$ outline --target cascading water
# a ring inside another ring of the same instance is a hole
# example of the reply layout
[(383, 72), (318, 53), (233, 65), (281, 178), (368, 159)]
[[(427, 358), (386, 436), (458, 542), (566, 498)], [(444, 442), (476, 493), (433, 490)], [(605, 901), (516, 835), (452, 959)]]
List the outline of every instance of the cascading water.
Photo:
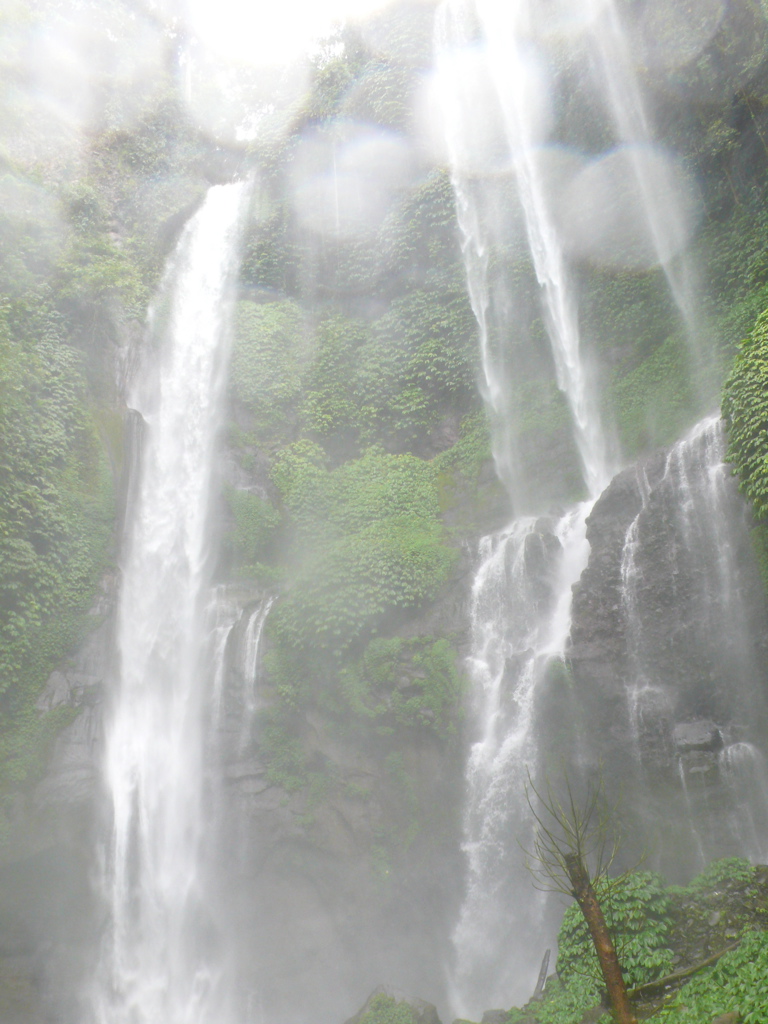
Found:
[(257, 706), (257, 697), (256, 686), (259, 664), (260, 645), (263, 629), (275, 598), (270, 596), (263, 599), (250, 614), (243, 638), (243, 668), (244, 690), (243, 698), (244, 712), (242, 728), (241, 747), (245, 747), (251, 738), (254, 717)]
[[(542, 746), (543, 712), (550, 676), (569, 672), (563, 662), (569, 636), (572, 589), (587, 564), (586, 518), (614, 472), (611, 441), (598, 403), (594, 370), (580, 334), (576, 277), (568, 262), (573, 255), (621, 266), (662, 267), (683, 318), (692, 331), (692, 279), (683, 253), (691, 232), (692, 208), (669, 157), (652, 149), (652, 133), (614, 4), (569, 3), (553, 12), (573, 29), (576, 49), (585, 46), (598, 58), (587, 73), (602, 91), (621, 150), (589, 164), (553, 151), (547, 144), (555, 118), (548, 64), (553, 58), (548, 41), (556, 35), (551, 6), (527, 0), (505, 5), (488, 0), (445, 0), (437, 19), (438, 85), (470, 296), (479, 328), (483, 382), (493, 430), (495, 463), (515, 509), (542, 510), (551, 496), (530, 486), (530, 469), (519, 460), (520, 424), (511, 395), (521, 393), (518, 379), (554, 377), (570, 413), (571, 432), (588, 500), (558, 517), (516, 519), (509, 528), (482, 540), (472, 602), (473, 653), (469, 663), (474, 685), (477, 738), (468, 759), (464, 846), (468, 869), (467, 891), (454, 936), (456, 960), (451, 981), (457, 1011), (470, 1016), (488, 1004), (502, 1006), (530, 995), (537, 965), (553, 934), (545, 900), (535, 894), (520, 851), (533, 831), (526, 800), (526, 780), (563, 769)], [(524, 239), (549, 343), (549, 355), (531, 356), (535, 338), (523, 325), (536, 317), (535, 309), (514, 307), (522, 292), (509, 283), (522, 256), (517, 239)], [(638, 671), (627, 693), (631, 725), (639, 736), (647, 704), (667, 700), (662, 688)], [(577, 775), (581, 738), (572, 734), (555, 753)], [(635, 600), (632, 577), (637, 526), (626, 549), (627, 606)], [(636, 655), (643, 642), (643, 623), (634, 622), (627, 635)], [(612, 196), (600, 184), (607, 169), (609, 186), (620, 164), (622, 183)], [(603, 199), (613, 220), (604, 225), (584, 222), (584, 210), (599, 223)], [(629, 198), (626, 181), (634, 182), (639, 198)]]
[(754, 863), (764, 863), (768, 857), (768, 768), (765, 757), (753, 743), (739, 741), (726, 746), (719, 754), (719, 766), (728, 790), (729, 815), (728, 825), (736, 838), (740, 854), (746, 856)]
[(468, 760), (464, 847), (468, 864), (468, 888), (454, 937), (457, 961), (452, 981), (454, 999), (459, 1006), (504, 1005), (511, 993), (521, 993), (520, 982), (536, 969), (543, 950), (537, 945), (547, 928), (546, 899), (525, 890), (529, 885), (521, 846), (531, 837), (531, 822), (525, 797), (527, 781), (538, 773), (537, 691), (563, 655), (568, 634), (571, 591), (587, 559), (585, 521), (591, 502), (575, 506), (559, 520), (516, 519), (508, 528), (480, 541), (480, 565), (473, 584), (471, 616), (473, 651), (470, 662), (479, 735)]
[[(650, 802), (660, 766), (675, 760), (679, 779), (679, 794), (665, 793), (665, 802), (678, 805), (678, 831), (682, 838), (686, 821), (693, 868), (727, 852), (763, 856), (768, 840), (764, 795), (765, 769), (761, 754), (751, 741), (767, 709), (755, 681), (759, 676), (759, 655), (751, 643), (750, 604), (745, 598), (744, 564), (749, 555), (748, 529), (737, 507), (729, 469), (723, 460), (725, 446), (721, 421), (715, 415), (702, 421), (669, 451), (659, 478), (650, 482), (641, 475), (641, 506), (626, 533), (621, 561), (621, 599), (626, 648), (625, 688), (630, 737), (639, 774), (639, 800)], [(666, 560), (663, 577), (650, 569), (662, 549)], [(678, 620), (679, 608), (686, 608), (685, 625)], [(678, 850), (675, 857), (683, 863), (686, 853)]]
[[(476, 190), (464, 177), (475, 141), (472, 127), (478, 90), (470, 79), (483, 77), (497, 106), (504, 138), (498, 144), (507, 155), (520, 204), (530, 254), (541, 294), (558, 387), (566, 397), (571, 414), (573, 433), (582, 466), (582, 475), (589, 495), (597, 495), (610, 477), (606, 440), (594, 385), (581, 349), (575, 296), (548, 196), (539, 152), (546, 133), (547, 115), (541, 100), (542, 74), (527, 44), (527, 31), (533, 12), (528, 4), (477, 3), (476, 10), (457, 0), (444, 6), (439, 34), (438, 72), (442, 82), (444, 118), (460, 227), (463, 234), (470, 296), (481, 331), (481, 351), (486, 390), (497, 418), (501, 409), (505, 380), (488, 344), (487, 240)], [(466, 51), (479, 20), (487, 48), (483, 59), (473, 52), (472, 64), (467, 68)], [(514, 483), (514, 478), (502, 469), (502, 479)], [(506, 452), (514, 447), (514, 440), (505, 445)]]
[[(475, 690), (477, 733), (468, 762), (464, 845), (468, 867), (467, 891), (454, 937), (456, 963), (452, 978), (453, 999), (460, 1012), (471, 1014), (484, 1002), (499, 1006), (521, 998), (542, 954), (548, 923), (543, 899), (527, 895), (524, 856), (517, 845), (532, 834), (525, 793), (527, 780), (537, 775), (539, 755), (536, 722), (537, 692), (564, 652), (569, 630), (571, 592), (589, 557), (584, 525), (593, 501), (610, 477), (606, 438), (590, 373), (581, 351), (575, 295), (547, 195), (538, 149), (547, 131), (540, 98), (541, 76), (526, 39), (534, 8), (524, 3), (513, 5), (446, 3), (438, 33), (441, 93), (471, 300), (479, 325), (485, 386), (496, 426), (502, 417), (505, 383), (502, 360), (494, 359), (489, 343), (488, 237), (483, 221), (482, 185), (467, 178), (477, 89), (466, 87), (466, 52), (480, 23), (486, 43), (486, 55), (472, 54), (471, 75), (482, 75), (498, 110), (506, 150), (547, 325), (556, 382), (567, 400), (585, 488), (590, 498), (554, 520), (516, 519), (509, 528), (482, 541), (472, 603), (473, 649), (470, 665)], [(515, 506), (519, 498), (508, 452), (515, 452), (514, 417), (501, 426), (505, 440), (496, 446), (497, 465)]]
[(106, 732), (105, 782), (112, 809), (112, 831), (105, 857), (104, 880), (110, 915), (108, 933), (92, 998), (93, 1020), (99, 1024), (218, 1024), (227, 1019), (227, 999), (211, 910), (206, 904), (204, 751), (207, 692), (206, 610), (209, 576), (208, 505), (225, 377), (239, 226), (246, 185), (215, 186), (182, 234), (153, 308), (146, 362), (130, 401), (146, 421), (139, 484), (135, 487), (118, 613), (119, 676)]
[(214, 720), (217, 724), (221, 718), (223, 696), (227, 663), (227, 651), (231, 636), (241, 617), (242, 610), (238, 602), (232, 599), (226, 586), (221, 585), (214, 588), (213, 596), (207, 611), (207, 626), (211, 642), (212, 678), (212, 709)]

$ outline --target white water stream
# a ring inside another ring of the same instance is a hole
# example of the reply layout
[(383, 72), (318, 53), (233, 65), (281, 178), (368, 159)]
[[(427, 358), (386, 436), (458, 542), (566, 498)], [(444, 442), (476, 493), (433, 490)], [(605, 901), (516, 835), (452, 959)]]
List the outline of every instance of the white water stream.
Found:
[(520, 993), (541, 960), (547, 927), (546, 899), (532, 889), (525, 865), (525, 848), (531, 848), (532, 824), (525, 797), (527, 783), (538, 774), (537, 692), (553, 662), (563, 657), (569, 630), (572, 587), (582, 573), (589, 553), (584, 524), (592, 502), (575, 505), (557, 521), (518, 518), (507, 528), (480, 541), (480, 564), (473, 585), (471, 614), (473, 650), (469, 667), (473, 684), (475, 717), (479, 734), (468, 759), (464, 846), (468, 870), (467, 890), (454, 936), (457, 963), (451, 981), (453, 1002), (467, 1012), (481, 1005), (503, 1006)]
[[(764, 703), (753, 682), (758, 674), (757, 656), (750, 638), (749, 611), (741, 565), (750, 546), (747, 527), (734, 504), (733, 482), (726, 462), (723, 426), (718, 416), (706, 417), (669, 450), (660, 477), (650, 483), (643, 473), (639, 479), (642, 504), (626, 533), (621, 562), (621, 601), (626, 639), (627, 671), (624, 683), (634, 758), (646, 789), (653, 789), (654, 760), (667, 756), (662, 745), (671, 743), (680, 778), (678, 833), (697, 853), (691, 865), (699, 869), (724, 850), (761, 859), (768, 848), (768, 820), (765, 800), (766, 770), (761, 753), (745, 737), (752, 722), (764, 715)], [(728, 794), (725, 803), (710, 798), (712, 761), (721, 742), (717, 766)], [(653, 569), (663, 545), (666, 567), (662, 582)], [(700, 752), (709, 733), (714, 737), (710, 758)], [(717, 723), (730, 723), (724, 735), (714, 732)], [(676, 626), (682, 608), (686, 609), (686, 626)], [(670, 723), (686, 723), (675, 732)], [(668, 804), (678, 798), (668, 793)]]
[[(484, 1008), (523, 1002), (531, 993), (541, 955), (554, 940), (545, 897), (535, 894), (520, 847), (530, 846), (532, 823), (526, 801), (526, 780), (562, 770), (562, 765), (541, 764), (537, 702), (549, 674), (567, 654), (572, 589), (587, 564), (586, 517), (613, 474), (612, 444), (601, 415), (595, 377), (580, 336), (578, 296), (569, 257), (575, 243), (552, 183), (551, 158), (547, 145), (554, 118), (549, 103), (547, 36), (552, 29), (553, 7), (530, 0), (502, 3), (491, 0), (445, 0), (437, 16), (438, 87), (471, 302), (478, 323), (483, 384), (493, 431), (496, 466), (515, 510), (533, 505), (519, 460), (520, 427), (508, 394), (515, 371), (504, 348), (521, 328), (506, 292), (499, 297), (499, 265), (516, 244), (495, 215), (499, 190), (514, 190), (519, 207), (517, 230), (523, 235), (535, 275), (556, 383), (566, 400), (587, 500), (551, 519), (521, 518), (481, 542), (472, 600), (473, 650), (469, 665), (473, 682), (476, 737), (468, 757), (464, 844), (467, 861), (467, 890), (454, 936), (455, 962), (450, 978), (455, 1012), (471, 1018)], [(621, 159), (625, 198), (628, 174), (640, 198), (629, 203), (639, 224), (635, 239), (618, 239), (617, 251), (635, 246), (649, 265), (661, 264), (688, 328), (693, 330), (691, 274), (681, 255), (690, 233), (690, 215), (683, 190), (673, 180), (671, 161), (651, 151), (652, 133), (614, 4), (585, 2), (565, 4), (597, 56), (600, 84), (620, 142), (627, 144)], [(630, 695), (638, 706), (652, 688), (638, 675)], [(505, 310), (493, 338), (490, 311)], [(632, 582), (627, 580), (626, 601), (632, 602)], [(631, 537), (625, 572), (631, 573)], [(575, 181), (589, 180), (589, 169)], [(576, 201), (576, 218), (584, 214)]]
[(670, 291), (682, 317), (694, 359), (702, 359), (700, 319), (697, 315), (697, 289), (694, 269), (686, 247), (691, 234), (695, 212), (695, 199), (692, 189), (676, 163), (657, 154), (653, 148), (653, 133), (650, 119), (637, 78), (631, 43), (626, 35), (615, 0), (600, 0), (590, 21), (590, 36), (597, 59), (604, 92), (623, 148), (618, 155), (638, 196), (651, 248), (667, 279)]
[(259, 666), (260, 644), (264, 626), (274, 601), (274, 597), (268, 595), (251, 612), (244, 632), (242, 657), (244, 686), (243, 701), (244, 711), (241, 732), (241, 750), (250, 742), (257, 705), (257, 693), (256, 686)]
[(206, 827), (204, 749), (208, 700), (206, 607), (209, 578), (208, 510), (229, 343), (229, 325), (237, 260), (239, 227), (246, 185), (215, 186), (181, 235), (153, 308), (144, 367), (130, 400), (146, 422), (139, 483), (134, 489), (118, 614), (119, 679), (106, 729), (105, 782), (112, 809), (112, 829), (103, 869), (109, 920), (92, 1006), (96, 1024), (223, 1024), (227, 1011), (214, 925), (207, 901), (205, 870)]
[[(498, 147), (506, 153), (522, 210), (529, 251), (541, 293), (541, 300), (559, 389), (564, 393), (571, 413), (573, 431), (588, 495), (596, 496), (611, 478), (606, 439), (592, 375), (582, 353), (575, 295), (547, 192), (539, 153), (547, 131), (540, 68), (532, 57), (527, 36), (535, 7), (525, 2), (502, 4), (480, 0), (473, 6), (462, 0), (446, 0), (438, 26), (438, 76), (460, 228), (462, 232), (470, 297), (479, 326), (484, 383), (496, 421), (503, 408), (504, 380), (488, 342), (487, 230), (471, 187), (462, 170), (471, 163), (475, 136), (472, 121), (487, 114), (477, 111), (478, 87), (472, 80), (483, 76), (499, 109), (504, 136)], [(479, 21), (485, 42), (484, 56), (467, 65), (466, 54)], [(514, 482), (514, 477), (502, 470), (502, 478)], [(504, 450), (509, 452), (514, 443), (508, 441)]]
[[(469, 662), (475, 697), (476, 738), (468, 759), (464, 849), (467, 859), (467, 890), (454, 936), (456, 960), (450, 981), (454, 1006), (462, 1015), (476, 1014), (482, 1005), (501, 1006), (524, 999), (547, 940), (546, 901), (527, 891), (523, 846), (531, 841), (531, 821), (525, 798), (527, 780), (539, 773), (536, 719), (536, 693), (554, 660), (563, 658), (569, 631), (571, 593), (587, 562), (586, 519), (595, 499), (610, 478), (608, 448), (590, 372), (581, 352), (576, 302), (562, 246), (548, 202), (537, 150), (546, 134), (539, 69), (531, 58), (527, 35), (534, 9), (530, 4), (465, 3), (451, 0), (443, 6), (438, 27), (438, 61), (444, 117), (471, 301), (478, 322), (485, 387), (496, 432), (497, 467), (516, 505), (514, 416), (504, 419), (504, 361), (495, 359), (488, 340), (488, 229), (484, 224), (477, 183), (467, 179), (478, 89), (468, 84), (465, 51), (480, 24), (486, 47), (479, 70), (499, 107), (503, 136), (541, 299), (558, 387), (566, 397), (588, 498), (551, 522), (519, 517), (506, 529), (482, 540), (472, 602), (473, 653)], [(475, 54), (469, 74), (479, 74)]]

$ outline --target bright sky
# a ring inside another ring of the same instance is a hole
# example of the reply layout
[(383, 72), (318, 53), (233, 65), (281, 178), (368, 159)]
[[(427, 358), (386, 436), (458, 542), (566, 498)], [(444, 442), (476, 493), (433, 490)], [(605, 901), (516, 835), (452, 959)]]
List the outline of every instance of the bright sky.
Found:
[(189, 12), (193, 29), (202, 42), (226, 60), (264, 65), (283, 64), (307, 49), (313, 40), (326, 33), (336, 20), (351, 18), (362, 18), (387, 6), (387, 0), (189, 0)]

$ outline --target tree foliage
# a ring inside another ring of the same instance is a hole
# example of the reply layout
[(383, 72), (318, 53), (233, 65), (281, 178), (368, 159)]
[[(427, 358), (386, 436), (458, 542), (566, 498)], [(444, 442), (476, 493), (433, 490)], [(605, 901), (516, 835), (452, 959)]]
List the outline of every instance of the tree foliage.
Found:
[(727, 456), (740, 480), (740, 488), (750, 500), (757, 517), (768, 518), (768, 310), (758, 318), (750, 337), (743, 342), (736, 357), (732, 371), (725, 385), (723, 411), (727, 426), (729, 442)]

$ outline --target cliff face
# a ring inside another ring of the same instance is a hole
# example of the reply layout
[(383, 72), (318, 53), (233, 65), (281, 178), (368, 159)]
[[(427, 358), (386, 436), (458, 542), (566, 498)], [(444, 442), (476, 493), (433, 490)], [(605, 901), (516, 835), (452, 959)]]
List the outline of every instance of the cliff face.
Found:
[[(382, 976), (397, 978), (398, 984), (445, 1002), (443, 966), (450, 957), (450, 934), (461, 892), (462, 864), (460, 849), (464, 734), (458, 692), (449, 723), (427, 706), (405, 723), (395, 709), (418, 694), (434, 667), (424, 655), (423, 635), (429, 636), (428, 654), (438, 631), (459, 638), (465, 619), (466, 576), (447, 588), (445, 600), (408, 619), (405, 644), (397, 656), (397, 674), (381, 681), (378, 699), (389, 704), (370, 729), (325, 709), (306, 705), (293, 718), (290, 737), (270, 735), (270, 708), (280, 704), (268, 671), (261, 674), (253, 731), (243, 727), (249, 715), (243, 653), (249, 617), (262, 595), (240, 588), (237, 596), (244, 609), (227, 640), (220, 729), (210, 737), (210, 841), (216, 845), (211, 928), (230, 944), (236, 970), (249, 986), (242, 999), (254, 998), (283, 1020), (304, 1020), (310, 1004), (318, 1019), (334, 1020), (361, 1001)], [(109, 815), (101, 784), (104, 719), (114, 658), (111, 597), (105, 594), (97, 610), (104, 620), (79, 649), (51, 675), (40, 698), (40, 709), (68, 708), (73, 721), (59, 732), (47, 771), (27, 801), (17, 803), (13, 844), (0, 867), (0, 918), (10, 939), (0, 952), (0, 965), (15, 985), (28, 984), (20, 1020), (79, 1019), (82, 995), (100, 942), (101, 896), (94, 886), (95, 857), (104, 840)], [(270, 664), (269, 642), (260, 654)]]
[[(354, 1007), (383, 976), (443, 1004), (443, 966), (451, 957), (450, 935), (462, 893), (463, 863), (460, 851), (464, 757), (470, 735), (459, 711), (467, 699), (458, 692), (443, 706), (417, 701), (410, 713), (403, 710), (448, 663), (435, 659), (435, 637), (451, 637), (450, 660), (466, 656), (471, 557), (460, 561), (439, 599), (397, 623), (397, 646), (364, 666), (372, 682), (368, 714), (332, 700), (333, 664), (325, 664), (327, 699), (305, 694), (288, 719), (274, 717), (281, 705), (279, 645), (266, 630), (260, 646), (257, 707), (252, 729), (243, 728), (249, 714), (245, 635), (265, 592), (238, 585), (227, 598), (241, 609), (225, 644), (222, 727), (212, 741), (211, 822), (219, 849), (218, 913), (226, 919), (240, 970), (267, 1007), (287, 1020), (303, 1018), (307, 991), (319, 1017), (333, 1019), (344, 1005)], [(759, 795), (765, 776), (759, 748), (764, 734), (768, 621), (762, 584), (752, 556), (748, 513), (722, 458), (721, 427), (713, 421), (697, 428), (687, 439), (618, 474), (594, 506), (588, 521), (589, 563), (574, 590), (572, 627), (567, 660), (576, 715), (569, 728), (592, 763), (602, 761), (630, 837), (628, 849), (651, 846), (651, 862), (673, 878), (686, 879), (704, 859), (751, 851), (768, 813)], [(57, 821), (58, 839), (42, 856), (62, 861), (86, 894), (96, 823), (103, 688), (110, 661), (109, 614), (78, 654), (50, 677), (39, 707), (67, 703), (79, 714), (58, 738), (48, 773), (36, 792), (37, 815)], [(52, 972), (71, 970), (70, 938), (53, 939), (59, 926), (49, 920), (45, 927)], [(557, 749), (557, 709), (543, 721), (543, 740)], [(49, 880), (38, 897), (44, 921), (51, 894)], [(96, 937), (90, 926), (81, 934), (81, 956)], [(98, 611), (109, 611), (106, 594)]]
[[(430, 60), (426, 22), (418, 47), (377, 53), (350, 35), (339, 55), (317, 65), (312, 93), (287, 133), (245, 154), (227, 153), (192, 128), (175, 102), (160, 103), (130, 128), (93, 134), (88, 171), (60, 189), (55, 167), (42, 168), (43, 193), (65, 209), (67, 247), (55, 240), (39, 271), (35, 224), (24, 226), (20, 257), (39, 275), (28, 290), (20, 268), (7, 264), (9, 379), (35, 395), (53, 385), (41, 368), (53, 345), (68, 354), (55, 381), (68, 385), (45, 409), (21, 410), (35, 426), (58, 407), (81, 412), (62, 423), (72, 451), (53, 451), (53, 483), (78, 481), (79, 520), (60, 535), (33, 536), (21, 515), (15, 554), (0, 582), (11, 611), (20, 593), (32, 603), (50, 553), (78, 579), (61, 570), (19, 658), (12, 638), (0, 712), (7, 775), (3, 781), (9, 843), (0, 857), (0, 934), (12, 936), (0, 952), (37, 1006), (23, 1018), (78, 1020), (77, 998), (98, 946), (101, 909), (91, 870), (107, 827), (99, 761), (112, 674), (115, 570), (104, 567), (119, 545), (114, 498), (128, 489), (132, 445), (121, 393), (163, 259), (209, 181), (227, 177), (254, 159), (258, 181), (246, 228), (216, 523), (222, 725), (211, 739), (210, 818), (219, 876), (213, 885), (249, 998), (282, 1019), (341, 1020), (380, 980), (393, 980), (441, 1004), (464, 873), (461, 837), (463, 767), (471, 737), (465, 669), (469, 595), (478, 537), (506, 523), (510, 506), (490, 461), (490, 432), (477, 386), (476, 326), (466, 294), (450, 182), (425, 156), (411, 101)], [(572, 638), (564, 671), (545, 688), (542, 742), (555, 754), (569, 743), (591, 766), (600, 758), (623, 790), (629, 829), (643, 847), (653, 822), (686, 822), (678, 845), (653, 855), (674, 876), (687, 876), (698, 858), (747, 848), (762, 825), (768, 634), (764, 596), (753, 561), (744, 505), (705, 444), (648, 456), (696, 419), (699, 401), (660, 270), (626, 272), (580, 266), (584, 326), (604, 375), (603, 405), (633, 466), (616, 477), (595, 505), (588, 524), (590, 561), (574, 592)], [(711, 216), (696, 242), (712, 293), (722, 363), (765, 297), (762, 137), (768, 118), (758, 64), (749, 90), (717, 108), (670, 99), (665, 132), (697, 170)], [(495, 241), (488, 264), (505, 284), (505, 304), (490, 313), (492, 340), (515, 366), (508, 403), (526, 483), (541, 507), (573, 500), (581, 486), (566, 406), (555, 385), (530, 261)], [(361, 166), (366, 190), (383, 152), (386, 172), (369, 191), (382, 201), (362, 230), (351, 203), (340, 231), (313, 201), (338, 156), (346, 168), (341, 197), (355, 196)], [(545, 515), (526, 555), (547, 574), (556, 539)], [(561, 124), (561, 136), (592, 151), (583, 110)], [(97, 514), (99, 531), (85, 564), (69, 556)], [(41, 438), (23, 429), (17, 439), (23, 473)], [(256, 658), (249, 661), (254, 617), (271, 600)], [(42, 172), (33, 162), (13, 172), (28, 187)], [(55, 301), (40, 305), (49, 270)], [(104, 482), (104, 509), (93, 511)]]
[[(628, 789), (621, 800), (639, 833), (659, 830), (676, 815), (690, 852), (658, 848), (658, 864), (673, 876), (685, 877), (699, 858), (741, 852), (749, 832), (753, 845), (766, 812), (761, 800), (751, 811), (745, 807), (766, 775), (759, 749), (766, 722), (766, 649), (768, 630), (764, 589), (754, 554), (749, 514), (730, 471), (721, 461), (724, 449), (720, 425), (709, 420), (672, 448), (618, 475), (597, 502), (588, 521), (589, 564), (575, 590), (569, 658), (576, 688), (583, 700), (593, 757), (603, 759), (609, 775)], [(752, 856), (762, 856), (759, 844), (748, 848)]]

